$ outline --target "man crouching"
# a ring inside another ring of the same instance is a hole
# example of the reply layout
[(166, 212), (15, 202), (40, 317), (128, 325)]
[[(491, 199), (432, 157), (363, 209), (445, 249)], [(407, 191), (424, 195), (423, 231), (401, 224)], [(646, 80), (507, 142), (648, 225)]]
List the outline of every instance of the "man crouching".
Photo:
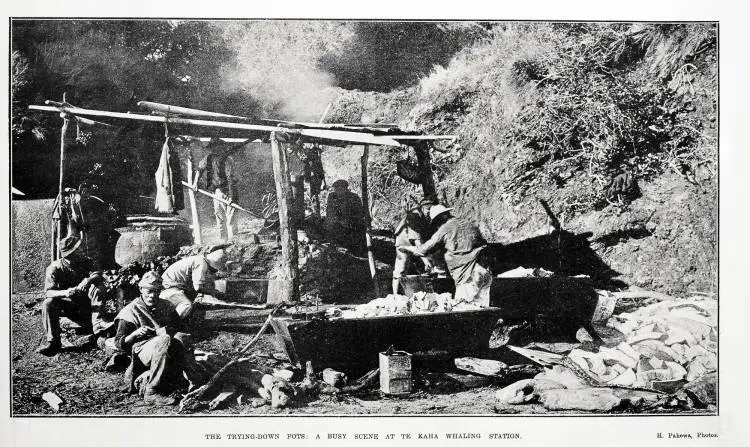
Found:
[[(132, 360), (125, 377), (131, 393), (141, 391), (146, 403), (162, 406), (177, 404), (177, 399), (169, 395), (185, 382), (182, 377), (184, 372), (192, 382), (195, 365), (192, 349), (189, 342), (189, 334), (179, 332), (182, 324), (174, 308), (168, 301), (158, 298), (162, 288), (162, 280), (157, 273), (150, 271), (145, 274), (139, 283), (141, 295), (122, 309), (117, 316), (118, 327), (114, 342), (116, 347), (123, 352), (132, 352)], [(136, 384), (141, 381), (140, 387)]]
[(112, 324), (103, 321), (100, 314), (100, 308), (105, 292), (100, 271), (94, 271), (91, 260), (82, 252), (80, 239), (74, 236), (68, 236), (60, 241), (61, 258), (53, 262), (47, 267), (45, 277), (45, 299), (42, 304), (42, 323), (45, 331), (46, 343), (36, 351), (43, 355), (53, 357), (61, 348), (61, 338), (60, 317), (66, 317), (80, 326), (80, 330), (86, 334), (100, 334), (107, 331)]

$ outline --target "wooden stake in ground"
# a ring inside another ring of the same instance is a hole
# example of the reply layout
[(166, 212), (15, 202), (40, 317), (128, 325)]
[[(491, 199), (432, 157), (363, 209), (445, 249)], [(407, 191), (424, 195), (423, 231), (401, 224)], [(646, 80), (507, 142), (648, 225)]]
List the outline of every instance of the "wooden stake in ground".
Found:
[(371, 218), (369, 205), (368, 186), (368, 181), (367, 166), (369, 154), (369, 146), (364, 144), (363, 152), (361, 158), (361, 189), (362, 199), (366, 229), (365, 235), (368, 258), (368, 263), (376, 297), (380, 297), (379, 283), (378, 283), (372, 243), (371, 230)]
[(282, 251), (280, 268), (274, 281), (269, 284), (269, 290), (267, 302), (272, 304), (282, 302), (296, 302), (299, 298), (299, 284), (297, 231), (296, 224), (290, 215), (292, 208), (292, 195), (286, 154), (282, 144), (279, 140), (276, 132), (272, 132), (271, 137), (274, 176), (276, 187), (279, 221), (279, 233)]
[(196, 171), (194, 172), (191, 153), (187, 160), (187, 178), (189, 184), (193, 185), (193, 188), (188, 188), (188, 193), (191, 209), (191, 215), (194, 243), (195, 244), (202, 245), (202, 236), (199, 215), (195, 193), (195, 189), (197, 189), (198, 176)]

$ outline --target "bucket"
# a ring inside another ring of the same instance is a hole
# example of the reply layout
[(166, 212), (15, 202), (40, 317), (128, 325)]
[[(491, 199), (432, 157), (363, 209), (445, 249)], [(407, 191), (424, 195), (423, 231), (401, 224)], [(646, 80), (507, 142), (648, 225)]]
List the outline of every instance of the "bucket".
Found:
[(134, 223), (127, 227), (117, 228), (120, 235), (115, 247), (115, 262), (121, 266), (136, 262), (145, 262), (153, 260), (160, 256), (169, 256), (177, 254), (181, 246), (192, 245), (192, 234), (189, 226), (185, 223), (170, 222), (166, 223), (156, 222), (148, 222), (147, 224), (139, 223)]
[(390, 395), (403, 395), (410, 394), (412, 390), (412, 376), (411, 365), (412, 355), (404, 351), (393, 351), (392, 353), (380, 352), (379, 357), (380, 381), (380, 388), (383, 393)]

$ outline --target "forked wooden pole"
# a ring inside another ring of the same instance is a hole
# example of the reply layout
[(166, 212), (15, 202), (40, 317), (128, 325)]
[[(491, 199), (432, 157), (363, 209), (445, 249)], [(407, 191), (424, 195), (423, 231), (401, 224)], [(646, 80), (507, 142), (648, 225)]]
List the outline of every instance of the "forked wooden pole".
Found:
[(191, 217), (192, 223), (194, 244), (202, 245), (202, 238), (201, 227), (199, 219), (199, 215), (195, 193), (195, 188), (197, 189), (198, 173), (193, 168), (192, 156), (189, 156), (187, 162), (187, 169), (188, 183), (194, 186), (194, 188), (188, 188), (188, 193), (191, 209)]
[(290, 216), (292, 205), (292, 195), (286, 154), (282, 144), (278, 139), (275, 131), (271, 135), (271, 141), (273, 160), (273, 169), (277, 195), (279, 222), (279, 235), (281, 242), (281, 267), (275, 279), (269, 286), (268, 303), (273, 304), (284, 302), (296, 302), (299, 298), (298, 248), (297, 239), (297, 230), (295, 222)]
[[(53, 248), (53, 257), (58, 260), (61, 256), (60, 249), (60, 241), (62, 238), (62, 230), (61, 226), (62, 214), (63, 188), (64, 169), (65, 149), (65, 139), (69, 123), (68, 113), (62, 112), (61, 111), (60, 116), (63, 120), (61, 131), (59, 175), (59, 182), (57, 206), (56, 235), (52, 235), (55, 239), (55, 248)], [(62, 103), (66, 104), (66, 93), (63, 93)]]

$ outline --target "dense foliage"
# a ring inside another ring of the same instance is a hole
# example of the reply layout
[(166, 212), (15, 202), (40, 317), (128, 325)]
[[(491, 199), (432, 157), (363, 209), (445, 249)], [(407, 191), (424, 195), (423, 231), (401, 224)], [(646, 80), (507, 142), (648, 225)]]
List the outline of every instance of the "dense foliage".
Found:
[[(568, 24), (496, 23), (489, 35), (459, 52), (446, 67), (435, 67), (430, 75), (422, 79), (417, 87), (386, 94), (354, 93), (340, 97), (333, 112), (338, 117), (351, 119), (357, 114), (431, 133), (457, 134), (460, 139), (433, 152), (436, 177), (447, 200), (456, 204), (473, 200), (465, 197), (472, 189), (483, 188), (473, 199), (486, 199), (488, 193), (499, 197), (508, 206), (515, 207), (535, 196), (551, 198), (556, 212), (571, 216), (607, 205), (605, 190), (613, 178), (625, 170), (642, 182), (668, 171), (676, 173), (695, 185), (717, 180), (717, 30), (713, 24)], [(378, 151), (371, 164), (379, 173), (370, 183), (385, 206), (377, 217), (385, 224), (397, 219), (403, 198), (419, 191), (394, 175), (395, 161), (408, 156), (404, 151)]]
[[(13, 183), (32, 197), (50, 197), (55, 191), (60, 135), (60, 118), (54, 114), (30, 113), (25, 107), (30, 104), (43, 104), (46, 99), (60, 101), (64, 91), (68, 103), (87, 108), (121, 111), (136, 110), (136, 101), (144, 99), (208, 106), (218, 101), (219, 90), (209, 88), (218, 75), (219, 61), (232, 56), (217, 39), (218, 33), (206, 22), (126, 21), (66, 21), (45, 20), (41, 21), (14, 21), (12, 32), (13, 60)], [(99, 194), (117, 204), (121, 199), (149, 193), (148, 171), (154, 164), (158, 153), (160, 129), (129, 123), (115, 122), (111, 128), (75, 124), (67, 137), (68, 149), (65, 184), (74, 187), (85, 181), (92, 183)]]

